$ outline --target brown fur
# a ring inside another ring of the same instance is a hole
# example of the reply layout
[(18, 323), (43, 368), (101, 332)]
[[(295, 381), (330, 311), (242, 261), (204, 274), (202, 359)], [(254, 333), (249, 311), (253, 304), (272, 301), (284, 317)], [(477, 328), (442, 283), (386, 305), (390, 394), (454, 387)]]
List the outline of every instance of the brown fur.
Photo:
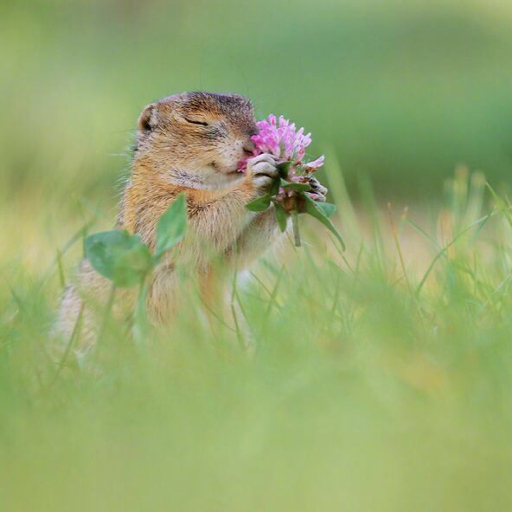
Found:
[[(215, 275), (213, 262), (220, 260), (233, 267), (235, 259), (239, 267), (248, 265), (275, 241), (278, 235), (272, 209), (256, 214), (244, 208), (247, 202), (265, 193), (272, 179), (272, 160), (249, 166), (245, 176), (237, 172), (240, 160), (249, 154), (252, 148), (250, 138), (256, 131), (251, 102), (240, 96), (196, 92), (170, 96), (147, 106), (140, 114), (131, 175), (126, 185), (121, 202), (116, 227), (140, 234), (143, 241), (154, 249), (156, 222), (179, 193), (186, 192), (188, 208), (189, 228), (186, 237), (155, 271), (148, 296), (148, 308), (153, 319), (158, 322), (165, 322), (171, 318), (179, 299), (178, 279), (175, 270), (176, 264), (192, 269), (197, 278), (205, 300), (219, 301), (221, 274)], [(64, 294), (60, 308), (58, 330), (69, 338), (85, 298), (102, 305), (106, 300), (111, 283), (94, 272), (88, 261), (83, 261), (74, 284)], [(124, 291), (122, 300), (116, 299), (117, 315), (127, 314), (133, 306), (133, 292)], [(86, 307), (84, 328), (86, 341), (93, 342), (95, 322), (90, 307)]]

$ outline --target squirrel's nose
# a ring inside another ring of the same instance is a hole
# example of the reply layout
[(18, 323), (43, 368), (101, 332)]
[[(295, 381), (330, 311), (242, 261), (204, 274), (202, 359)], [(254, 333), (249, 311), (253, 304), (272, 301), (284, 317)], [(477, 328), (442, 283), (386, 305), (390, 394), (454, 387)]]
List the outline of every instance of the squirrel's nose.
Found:
[(244, 152), (248, 155), (252, 155), (255, 149), (255, 145), (253, 141), (249, 140), (243, 144), (243, 148)]

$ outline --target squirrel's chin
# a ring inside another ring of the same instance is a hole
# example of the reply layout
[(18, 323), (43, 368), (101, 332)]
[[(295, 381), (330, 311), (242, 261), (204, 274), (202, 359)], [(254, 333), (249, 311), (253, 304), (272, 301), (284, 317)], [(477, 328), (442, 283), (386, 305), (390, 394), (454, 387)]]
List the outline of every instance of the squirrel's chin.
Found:
[(238, 179), (243, 176), (238, 170), (237, 168), (225, 169), (221, 169), (217, 166), (213, 167), (210, 167), (204, 170), (202, 174), (201, 178), (205, 186), (221, 187), (234, 181)]
[(219, 180), (223, 180), (226, 182), (230, 182), (238, 179), (244, 175), (237, 169), (236, 170), (232, 170), (227, 172), (219, 173), (220, 175), (221, 173), (221, 177), (219, 177)]
[(217, 173), (232, 179), (233, 178), (239, 177), (241, 172), (238, 164), (230, 167), (224, 167), (220, 168), (219, 166), (215, 166), (214, 168), (217, 172)]

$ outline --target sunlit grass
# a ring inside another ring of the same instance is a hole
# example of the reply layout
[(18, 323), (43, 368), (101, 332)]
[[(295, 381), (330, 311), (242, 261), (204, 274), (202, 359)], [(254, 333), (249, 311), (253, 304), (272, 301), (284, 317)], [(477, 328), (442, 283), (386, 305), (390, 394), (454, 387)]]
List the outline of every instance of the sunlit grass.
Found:
[[(216, 2), (164, 1), (0, 2), (0, 511), (339, 511), (502, 511), (511, 510), (512, 410), (512, 210), (501, 182), (510, 182), (510, 6), (505, 2), (331, 0), (251, 3), (227, 0)], [(180, 313), (168, 327), (133, 341), (125, 324), (110, 322), (97, 349), (78, 362), (75, 340), (66, 340), (69, 350), (55, 353), (51, 332), (60, 294), (82, 256), (84, 235), (113, 227), (120, 178), (129, 163), (125, 153), (140, 109), (159, 96), (191, 89), (239, 92), (252, 98), (260, 118), (273, 111), (295, 119), (314, 133), (313, 155), (326, 152), (326, 172), (319, 173), (339, 211), (334, 221), (348, 243), (346, 252), (313, 220), (300, 222), (305, 246), (296, 250), (290, 242), (229, 284), (227, 307), (207, 311), (192, 287), (183, 294)], [(460, 168), (446, 181), (460, 160), (485, 173), (493, 188), (487, 187), (482, 173)]]
[(58, 264), (32, 277), (6, 276), (11, 288), (2, 298), (0, 361), (1, 464), (0, 485), (5, 510), (455, 510), (505, 510), (511, 498), (504, 476), (510, 471), (511, 383), (511, 302), (510, 204), (484, 190), (483, 177), (460, 170), (448, 188), (446, 206), (435, 216), (376, 207), (368, 184), (363, 222), (346, 197), (339, 171), (332, 166), (331, 187), (336, 198), (344, 197), (338, 225), (347, 236), (349, 250), (344, 254), (310, 222), (303, 238), (310, 242), (301, 250), (288, 246), (253, 269), (251, 277), (234, 281), (230, 309), (215, 311), (213, 324), (206, 321), (202, 305), (193, 291), (184, 295), (180, 314), (168, 328), (134, 344), (123, 325), (111, 325), (98, 347), (80, 366), (73, 364), (73, 350), (57, 362), (51, 355), (49, 334), (59, 287)]

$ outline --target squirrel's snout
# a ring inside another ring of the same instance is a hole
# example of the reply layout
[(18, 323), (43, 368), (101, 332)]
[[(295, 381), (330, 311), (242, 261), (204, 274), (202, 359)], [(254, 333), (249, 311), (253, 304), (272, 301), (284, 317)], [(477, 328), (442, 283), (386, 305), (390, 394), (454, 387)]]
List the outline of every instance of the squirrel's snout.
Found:
[(243, 144), (243, 151), (248, 155), (252, 155), (255, 149), (255, 145), (253, 141), (249, 140)]

